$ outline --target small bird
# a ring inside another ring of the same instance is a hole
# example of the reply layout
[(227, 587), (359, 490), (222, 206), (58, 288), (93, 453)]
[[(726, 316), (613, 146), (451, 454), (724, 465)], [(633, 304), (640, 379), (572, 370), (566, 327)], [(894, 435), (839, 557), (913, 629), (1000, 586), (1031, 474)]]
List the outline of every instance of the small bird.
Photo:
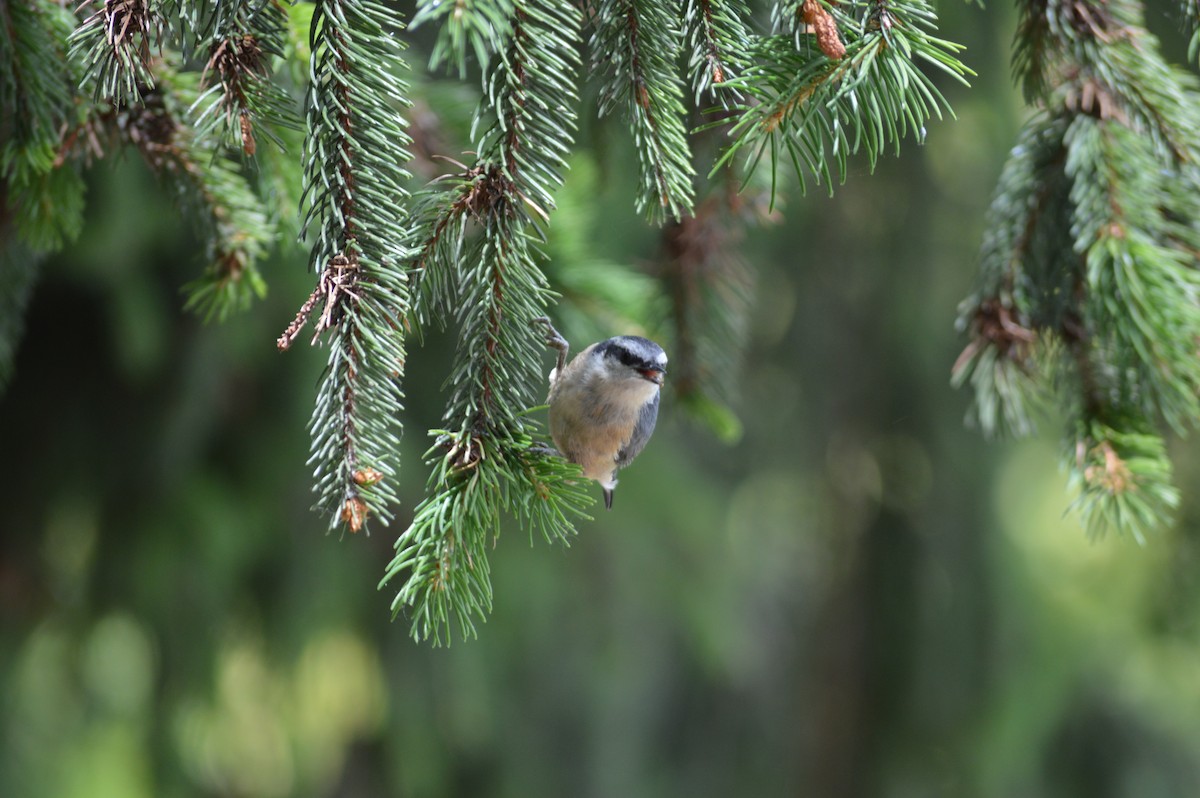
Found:
[(640, 336), (618, 336), (590, 345), (567, 364), (569, 345), (545, 317), (539, 317), (547, 329), (547, 345), (558, 350), (557, 367), (550, 373), (549, 420), (550, 432), (555, 444), (566, 459), (583, 467), (584, 475), (602, 485), (606, 510), (611, 510), (617, 470), (630, 463), (645, 447), (655, 426), (668, 357), (658, 344)]

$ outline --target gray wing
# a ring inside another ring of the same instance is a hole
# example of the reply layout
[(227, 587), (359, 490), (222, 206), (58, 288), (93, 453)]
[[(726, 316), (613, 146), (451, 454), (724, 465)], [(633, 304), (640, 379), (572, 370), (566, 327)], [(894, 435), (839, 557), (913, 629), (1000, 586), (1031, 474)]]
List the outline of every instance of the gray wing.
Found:
[(641, 409), (636, 425), (630, 438), (616, 455), (616, 463), (618, 468), (625, 467), (644, 449), (655, 427), (659, 406), (660, 395), (656, 393), (652, 400), (646, 403)]

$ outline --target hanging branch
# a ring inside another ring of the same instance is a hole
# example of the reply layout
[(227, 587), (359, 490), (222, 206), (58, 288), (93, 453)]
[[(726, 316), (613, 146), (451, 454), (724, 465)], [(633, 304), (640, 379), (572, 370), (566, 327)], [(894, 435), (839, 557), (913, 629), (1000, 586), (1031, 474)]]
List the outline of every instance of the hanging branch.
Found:
[(80, 60), (97, 99), (111, 100), (117, 104), (136, 102), (143, 90), (154, 87), (155, 80), (151, 65), (152, 54), (162, 52), (162, 40), (165, 26), (157, 0), (84, 0), (80, 8), (88, 15), (71, 37), (71, 58)]
[(184, 287), (188, 297), (184, 307), (198, 311), (204, 318), (225, 319), (230, 312), (244, 308), (255, 298), (265, 295), (265, 285), (257, 265), (275, 240), (275, 229), (263, 211), (263, 204), (234, 163), (222, 155), (217, 141), (198, 136), (185, 112), (199, 94), (197, 74), (180, 72), (166, 59), (156, 67), (157, 89), (142, 89), (140, 103), (105, 113), (98, 120), (121, 140), (136, 146), (150, 168), (170, 187), (189, 218), (196, 223), (205, 246), (206, 270), (202, 277)]
[(426, 215), (417, 230), (422, 246), (414, 260), (423, 275), (416, 317), (454, 317), (460, 341), (443, 430), (434, 430), (435, 444), (426, 455), (433, 468), (427, 497), (416, 510), (412, 524), (396, 542), (397, 551), (383, 582), (404, 578), (392, 608), (410, 614), (414, 637), (441, 640), (455, 623), (464, 636), (474, 633), (474, 622), (485, 617), (492, 603), (486, 544), (499, 533), (501, 511), (514, 512), (527, 530), (539, 529), (548, 540), (568, 540), (574, 533), (572, 522), (589, 502), (576, 467), (535, 447), (526, 411), (544, 384), (538, 369), (545, 349), (544, 336), (533, 320), (544, 313), (551, 295), (537, 263), (541, 223), (553, 208), (553, 191), (559, 186), (575, 128), (580, 14), (574, 8), (549, 0), (516, 3), (509, 42), (487, 78), (483, 111), (495, 117), (477, 142), (478, 160), (438, 196), (425, 200)]
[[(712, 169), (714, 173), (745, 150), (749, 171), (769, 152), (772, 175), (785, 151), (803, 185), (806, 170), (833, 189), (835, 169), (839, 183), (845, 179), (848, 155), (864, 149), (872, 168), (885, 146), (893, 144), (898, 154), (901, 139), (910, 132), (922, 141), (925, 124), (931, 117), (953, 112), (932, 80), (920, 67), (921, 61), (965, 84), (965, 76), (975, 74), (956, 58), (962, 46), (931, 36), (936, 18), (924, 0), (875, 1), (834, 6), (833, 11), (814, 0), (786, 6), (785, 23), (795, 32), (764, 38), (756, 54), (759, 61), (728, 87), (743, 92), (751, 99), (730, 131), (731, 143)], [(851, 15), (860, 10), (866, 14), (863, 26)]]
[(326, 0), (317, 4), (311, 26), (312, 53), (305, 154), (305, 226), (313, 241), (309, 265), (320, 276), (316, 290), (278, 344), (286, 350), (316, 307), (321, 307), (315, 333), (328, 332), (329, 358), (311, 423), (318, 508), (330, 514), (330, 525), (360, 531), (372, 516), (388, 521), (395, 492), (392, 480), (402, 398), (400, 382), (405, 360), (403, 318), (408, 313), (409, 297), (405, 264), (412, 254), (402, 243), (406, 238), (405, 215), (396, 211), (396, 202), (406, 197), (404, 164), (408, 161), (406, 123), (397, 109), (407, 106), (404, 83), (397, 75), (404, 66), (395, 32), (402, 24), (393, 12), (379, 3)]
[[(69, 236), (83, 210), (79, 163), (108, 153), (112, 144), (133, 145), (199, 222), (210, 262), (203, 277), (189, 285), (188, 306), (218, 318), (266, 290), (256, 265), (276, 238), (283, 206), (300, 202), (316, 286), (277, 343), (285, 350), (313, 323), (313, 338), (330, 348), (311, 423), (316, 505), (351, 533), (391, 517), (407, 335), (452, 319), (460, 338), (443, 421), (427, 457), (433, 468), (429, 492), (398, 542), (386, 579), (399, 585), (393, 608), (412, 617), (414, 636), (441, 639), (453, 624), (469, 635), (492, 601), (486, 548), (506, 511), (550, 540), (568, 540), (590, 500), (578, 470), (537, 442), (529, 407), (543, 395), (544, 332), (534, 323), (553, 298), (540, 266), (545, 235), (575, 136), (583, 13), (578, 5), (550, 0), (419, 0), (416, 21), (439, 26), (432, 64), (453, 64), (462, 75), (473, 58), (487, 77), (473, 133), (476, 159), (416, 198), (408, 197), (406, 101), (396, 15), (378, 0), (328, 0), (288, 6), (277, 0), (83, 0), (66, 61), (79, 76), (46, 69), (40, 58), (62, 61), (70, 13), (51, 0), (34, 0), (0, 13), (0, 39), (13, 45), (0, 54), (0, 99), (5, 111), (29, 109), (30, 118), (6, 122), (2, 187), (9, 202), (21, 190), (11, 165), (25, 157), (43, 186), (26, 194), (30, 217), (16, 223), (45, 233), (46, 220), (68, 219), (55, 235)], [(736, 123), (732, 150), (773, 141), (822, 162), (864, 147), (872, 154), (942, 109), (944, 102), (914, 63), (923, 58), (962, 78), (956, 46), (929, 37), (933, 16), (922, 0), (837, 4), (807, 0), (779, 5), (788, 33), (760, 42), (750, 28), (745, 0), (604, 0), (588, 9), (595, 27), (590, 42), (603, 115), (622, 110), (629, 121), (639, 165), (638, 209), (664, 228), (669, 257), (664, 276), (674, 301), (682, 388), (691, 403), (727, 401), (720, 384), (735, 373), (729, 358), (743, 336), (750, 281), (737, 252), (747, 200), (731, 191), (713, 194), (692, 219), (696, 188), (684, 95), (688, 83), (698, 103), (721, 104), (719, 124)], [(286, 80), (300, 58), (309, 62), (302, 182), (279, 154), (294, 121)], [(658, 307), (651, 283), (599, 278), (577, 269), (574, 286), (582, 296), (604, 281), (616, 315), (628, 311), (629, 298)], [(26, 70), (53, 77), (42, 87), (13, 78)], [(1130, 115), (1154, 113), (1163, 98), (1149, 95)], [(92, 103), (81, 102), (71, 84), (91, 89)], [(1160, 124), (1169, 145), (1184, 130)]]
[[(307, 45), (309, 31), (302, 10), (288, 9), (278, 0), (245, 0), (215, 3), (178, 0), (184, 48), (194, 51), (194, 61), (201, 64), (201, 81), (205, 89), (188, 110), (193, 119), (197, 138), (213, 140), (221, 146), (237, 152), (254, 177), (269, 224), (280, 231), (279, 238), (288, 241), (299, 239), (300, 221), (297, 211), (303, 191), (302, 174), (296, 155), (303, 147), (303, 127), (289, 89), (289, 83), (304, 84), (296, 64), (307, 64), (311, 55)], [(222, 275), (211, 272), (191, 285), (190, 301), (202, 292), (216, 295), (214, 281)], [(263, 138), (273, 146), (260, 147)]]
[(1178, 501), (1158, 422), (1180, 431), (1200, 421), (1200, 272), (1196, 271), (1200, 243), (1200, 154), (1192, 132), (1200, 128), (1198, 83), (1192, 77), (1164, 63), (1155, 40), (1141, 25), (1140, 6), (1128, 1), (1030, 0), (1023, 3), (1014, 62), (1027, 96), (1046, 110), (1028, 123), (1002, 177), (990, 215), (996, 231), (984, 242), (982, 287), (962, 306), (960, 324), (972, 337), (955, 366), (955, 383), (972, 382), (976, 413), (986, 432), (1001, 429), (1022, 434), (1030, 429), (1023, 398), (1047, 386), (1071, 410), (1073, 437), (1068, 461), (1082, 519), (1093, 535), (1111, 526), (1142, 539), (1144, 531), (1164, 522)]
[(62, 131), (73, 111), (73, 89), (77, 79), (67, 63), (65, 43), (74, 26), (74, 15), (49, 0), (33, 0), (29, 2), (4, 4), (0, 11), (0, 129), (4, 130), (0, 146), (0, 393), (7, 387), (13, 375), (15, 357), (24, 328), (24, 316), (45, 253), (58, 248), (78, 235), (83, 225), (84, 184), (75, 165), (65, 165), (58, 159)]
[(1075, 118), (1066, 133), (1067, 173), (1073, 184), (1075, 249), (1083, 253), (1088, 303), (1084, 310), (1097, 348), (1105, 365), (1121, 375), (1117, 381), (1122, 401), (1138, 407), (1146, 416), (1159, 415), (1178, 431), (1200, 417), (1200, 361), (1196, 354), (1200, 336), (1200, 272), (1196, 268), (1196, 255), (1200, 250), (1200, 235), (1192, 229), (1182, 242), (1165, 236), (1163, 210), (1173, 210), (1170, 190), (1200, 190), (1200, 184), (1174, 185), (1155, 172), (1161, 167), (1145, 137), (1112, 120), (1098, 120), (1086, 115)]
[[(153, 171), (166, 183), (197, 227), (204, 243), (207, 266), (201, 277), (185, 286), (186, 308), (198, 311), (205, 319), (222, 319), (266, 293), (258, 263), (276, 240), (276, 225), (270, 207), (248, 182), (239, 165), (226, 158), (212, 128), (194, 117), (192, 110), (201, 103), (200, 74), (186, 69), (184, 52), (193, 49), (195, 42), (209, 43), (237, 19), (249, 26), (239, 35), (243, 45), (252, 49), (261, 36), (267, 54), (284, 54), (274, 41), (282, 36), (282, 8), (256, 0), (215, 5), (177, 0), (167, 3), (138, 0), (110, 0), (104, 3), (86, 2), (81, 7), (85, 16), (69, 38), (71, 62), (83, 75), (82, 84), (94, 86), (94, 103), (76, 103), (72, 119), (60, 127), (61, 142), (54, 148), (54, 176), (71, 175), (80, 161), (103, 155), (105, 139), (135, 146)], [(285, 114), (286, 95), (281, 87), (271, 87), (280, 114)], [(70, 209), (72, 194), (56, 184), (55, 198)], [(233, 61), (225, 60), (221, 79), (232, 82)], [(241, 66), (262, 72), (266, 67), (247, 58)], [(248, 82), (241, 81), (248, 104), (255, 105)], [(266, 82), (265, 73), (255, 79)]]
[(1172, 474), (1163, 437), (1141, 418), (1121, 419), (1112, 427), (1094, 418), (1080, 423), (1076, 430), (1069, 488), (1078, 495), (1070, 507), (1079, 511), (1082, 523), (1094, 535), (1109, 527), (1129, 532), (1139, 544), (1145, 544), (1145, 531), (1161, 526), (1164, 514), (1174, 510), (1179, 504), (1179, 492), (1172, 483)]
[[(1066, 153), (1063, 142), (1067, 119), (1035, 119), (1023, 130), (1001, 175), (997, 195), (987, 216), (981, 258), (981, 287), (960, 305), (959, 331), (967, 331), (971, 340), (951, 369), (955, 387), (971, 382), (974, 398), (968, 420), (976, 424), (987, 437), (1029, 434), (1035, 429), (1030, 407), (1042, 401), (1041, 385), (1048, 376), (1047, 356), (1055, 340), (1077, 341), (1079, 324), (1074, 300), (1080, 277), (1075, 269), (1057, 268), (1058, 255), (1072, 248), (1070, 186), (1065, 174)], [(1038, 342), (1041, 329), (1051, 333)]]
[(196, 122), (200, 136), (215, 135), (227, 146), (238, 146), (247, 157), (253, 157), (257, 150), (257, 131), (283, 150), (284, 144), (274, 127), (300, 128), (290, 97), (272, 78), (270, 66), (272, 59), (285, 57), (287, 12), (277, 0), (256, 0), (237, 6), (236, 11), (221, 18), (214, 25), (215, 31), (206, 44), (207, 56), (203, 76), (211, 85), (195, 104), (202, 109)]
[(55, 250), (78, 235), (83, 223), (84, 184), (74, 164), (65, 166), (58, 157), (63, 130), (74, 113), (73, 83), (78, 82), (67, 61), (64, 43), (74, 27), (74, 16), (49, 0), (6, 4), (0, 14), (0, 109), (4, 109), (3, 134), (0, 144), (0, 164), (5, 172), (0, 187), (0, 209), (11, 214), (16, 233), (35, 251)]
[(743, 73), (751, 59), (748, 46), (752, 38), (746, 22), (750, 13), (743, 0), (687, 0), (684, 12), (686, 37), (690, 50), (688, 66), (692, 79), (695, 105), (700, 106), (702, 96), (707, 93), (714, 97), (727, 107), (739, 97), (738, 93), (718, 90)]
[[(747, 226), (771, 219), (760, 186), (740, 186), (737, 169), (727, 169), (707, 187), (708, 195), (697, 204), (694, 215), (665, 223), (662, 234), (664, 256), (658, 274), (670, 304), (672, 373), (671, 384), (684, 407), (728, 443), (741, 435), (741, 425), (733, 410), (748, 331), (755, 280), (741, 250)], [(683, 14), (691, 53), (689, 64), (694, 90), (694, 112), (709, 113), (715, 121), (693, 140), (698, 159), (711, 160), (728, 125), (737, 118), (736, 106), (746, 99), (731, 83), (748, 70), (751, 60), (748, 8), (739, 0), (688, 0)], [(720, 108), (704, 108), (705, 92), (722, 104)]]
[(604, 116), (622, 108), (632, 125), (641, 178), (636, 208), (654, 223), (681, 218), (692, 210), (694, 200), (693, 171), (682, 102), (683, 90), (675, 65), (683, 40), (678, 4), (651, 0), (603, 0), (597, 9), (592, 40), (592, 68), (600, 80), (599, 115)]
[(498, 52), (511, 33), (511, 19), (519, 4), (511, 0), (419, 0), (411, 28), (416, 28), (430, 22), (442, 23), (429, 62), (430, 70), (436, 70), (443, 64), (455, 66), (460, 78), (465, 77), (468, 54), (473, 54), (480, 65), (486, 67), (493, 53)]

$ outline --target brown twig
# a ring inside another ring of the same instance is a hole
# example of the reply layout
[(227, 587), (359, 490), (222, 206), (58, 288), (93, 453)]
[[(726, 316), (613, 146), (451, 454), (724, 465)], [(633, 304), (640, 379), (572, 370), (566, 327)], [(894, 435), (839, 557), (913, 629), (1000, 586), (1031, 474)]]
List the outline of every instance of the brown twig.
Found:
[(282, 335), (277, 340), (277, 348), (281, 351), (288, 350), (323, 298), (325, 304), (315, 327), (312, 341), (314, 345), (321, 332), (334, 326), (341, 318), (341, 302), (345, 300), (358, 301), (360, 297), (353, 288), (359, 278), (359, 264), (357, 254), (353, 252), (348, 256), (342, 252), (333, 257), (322, 272), (317, 285)]

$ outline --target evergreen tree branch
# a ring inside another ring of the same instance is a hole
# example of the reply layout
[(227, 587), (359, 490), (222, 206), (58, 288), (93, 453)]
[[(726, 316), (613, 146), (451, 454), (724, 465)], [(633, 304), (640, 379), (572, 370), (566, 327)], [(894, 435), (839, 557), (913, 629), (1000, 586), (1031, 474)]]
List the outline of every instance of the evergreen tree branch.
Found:
[(1146, 139), (1118, 122), (1081, 116), (1074, 119), (1065, 139), (1068, 150), (1067, 173), (1073, 182), (1075, 250), (1085, 253), (1088, 305), (1085, 312), (1108, 367), (1120, 375), (1115, 387), (1126, 401), (1140, 404), (1148, 415), (1157, 412), (1177, 431), (1200, 418), (1200, 361), (1196, 349), (1200, 334), (1200, 272), (1196, 268), (1196, 232), (1191, 232), (1191, 250), (1181, 249), (1163, 235), (1162, 211), (1171, 205)]
[(196, 122), (200, 135), (217, 135), (227, 147), (236, 141), (246, 156), (253, 157), (257, 150), (256, 130), (265, 135), (278, 147), (284, 148), (283, 141), (272, 127), (298, 128), (300, 124), (290, 98), (279, 84), (272, 80), (271, 59), (285, 57), (287, 13), (277, 0), (243, 0), (234, 11), (215, 24), (214, 34), (207, 44), (208, 57), (203, 76), (213, 84), (196, 102), (202, 109)]
[(235, 164), (220, 154), (217, 142), (197, 136), (186, 112), (199, 93), (197, 76), (169, 65), (170, 56), (155, 67), (159, 83), (155, 89), (141, 88), (141, 103), (107, 111), (98, 121), (122, 140), (135, 146), (151, 169), (170, 186), (190, 219), (196, 222), (205, 245), (207, 266), (203, 276), (184, 287), (189, 296), (185, 307), (198, 311), (205, 319), (224, 319), (231, 312), (244, 308), (255, 298), (265, 295), (265, 285), (257, 265), (275, 240), (275, 229), (262, 210), (262, 202)]
[[(205, 317), (223, 317), (266, 291), (256, 265), (275, 238), (275, 226), (262, 214), (262, 202), (234, 164), (219, 156), (216, 145), (197, 130), (187, 108), (198, 97), (197, 75), (180, 70), (178, 53), (162, 47), (164, 20), (159, 6), (120, 1), (97, 8), (71, 33), (71, 15), (47, 4), (30, 7), (37, 19), (51, 24), (31, 39), (29, 27), (12, 53), (15, 58), (31, 58), (19, 71), (40, 81), (29, 85), (24, 96), (31, 104), (26, 121), (16, 121), (15, 135), (5, 146), (9, 188), (16, 199), (18, 227), (35, 232), (35, 242), (44, 247), (54, 246), (82, 225), (83, 189), (79, 162), (103, 153), (102, 139), (109, 138), (135, 145), (152, 169), (168, 183), (199, 228), (206, 245), (208, 264), (204, 277), (189, 285), (187, 307), (198, 309)], [(76, 68), (98, 85), (97, 94), (111, 99), (77, 104), (66, 82)], [(15, 9), (8, 22), (25, 20), (26, 9)], [(65, 56), (67, 40), (71, 42), (70, 60)], [(162, 55), (152, 55), (151, 40)]]
[(405, 83), (397, 76), (404, 66), (394, 31), (403, 27), (394, 12), (379, 3), (326, 0), (317, 4), (311, 24), (312, 51), (305, 154), (305, 229), (312, 234), (311, 267), (319, 276), (317, 288), (298, 320), (278, 342), (286, 349), (313, 308), (322, 307), (315, 332), (326, 332), (330, 353), (311, 422), (318, 508), (330, 514), (330, 528), (342, 525), (354, 533), (365, 527), (371, 516), (387, 521), (396, 495), (392, 480), (402, 398), (400, 382), (405, 360), (403, 321), (410, 304), (405, 265), (410, 256), (405, 215), (396, 213), (396, 201), (406, 197), (404, 164), (408, 161), (406, 123), (398, 109), (407, 106)]
[(0, 170), (3, 174), (3, 207), (11, 214), (16, 233), (35, 251), (55, 250), (78, 235), (83, 223), (84, 185), (75, 165), (65, 165), (58, 157), (63, 133), (74, 115), (73, 75), (67, 60), (64, 43), (74, 26), (74, 16), (49, 0), (33, 0), (27, 3), (5, 3), (0, 6), (0, 117)]
[(753, 39), (746, 22), (750, 12), (742, 0), (687, 0), (684, 12), (686, 38), (690, 48), (688, 68), (691, 74), (695, 104), (700, 105), (702, 96), (707, 93), (715, 97), (726, 107), (740, 97), (736, 92), (718, 91), (718, 87), (723, 87), (730, 81), (742, 74), (751, 61), (749, 46)]
[(740, 437), (741, 427), (730, 408), (736, 396), (741, 368), (741, 356), (748, 338), (750, 309), (755, 285), (754, 276), (740, 252), (746, 224), (755, 215), (754, 200), (737, 193), (731, 182), (725, 190), (716, 190), (698, 205), (694, 216), (664, 225), (663, 236), (666, 256), (661, 276), (671, 302), (671, 316), (675, 333), (672, 351), (672, 384), (683, 403), (728, 442)]
[[(1194, 131), (1200, 128), (1198, 81), (1164, 62), (1153, 37), (1142, 27), (1139, 4), (1126, 0), (1030, 0), (1022, 4), (1013, 64), (1028, 98), (1046, 110), (1031, 122), (1009, 161), (991, 209), (996, 231), (984, 242), (982, 287), (965, 305), (959, 322), (973, 337), (954, 369), (958, 385), (969, 376), (976, 393), (975, 405), (986, 432), (1003, 417), (1011, 430), (1026, 431), (1022, 397), (1042, 387), (1051, 388), (1072, 413), (1076, 430), (1070, 468), (1084, 522), (1092, 533), (1111, 525), (1142, 539), (1145, 530), (1163, 524), (1178, 500), (1158, 421), (1179, 432), (1200, 422), (1200, 271), (1200, 168)], [(1069, 378), (1048, 384), (1058, 371)]]
[[(835, 169), (839, 181), (844, 181), (848, 155), (865, 149), (871, 168), (885, 146), (892, 143), (898, 152), (901, 139), (911, 131), (920, 141), (928, 118), (952, 112), (943, 95), (917, 62), (923, 62), (964, 83), (971, 71), (955, 56), (963, 47), (930, 35), (936, 18), (924, 0), (878, 1), (839, 6), (833, 12), (811, 0), (784, 15), (796, 33), (764, 38), (757, 50), (758, 62), (729, 86), (745, 93), (751, 100), (729, 133), (732, 142), (714, 166), (713, 173), (743, 151), (752, 170), (768, 152), (773, 174), (785, 152), (802, 182), (808, 170), (832, 189)], [(860, 27), (850, 13), (858, 8), (866, 12), (866, 24)], [(845, 44), (829, 26), (835, 21)], [(816, 49), (801, 41), (812, 35)]]
[(118, 104), (136, 102), (142, 91), (155, 85), (151, 61), (155, 51), (161, 54), (165, 23), (161, 13), (160, 0), (84, 0), (80, 7), (86, 15), (71, 37), (72, 58), (76, 58), (84, 65), (85, 83), (92, 83), (94, 96), (98, 99), (111, 100)]
[(428, 23), (441, 22), (435, 44), (430, 56), (430, 70), (437, 70), (443, 63), (455, 66), (460, 77), (465, 77), (468, 54), (473, 53), (478, 63), (485, 67), (489, 64), (492, 54), (500, 50), (512, 32), (511, 20), (519, 4), (513, 0), (419, 0), (412, 24), (414, 29)]
[(1139, 543), (1145, 543), (1146, 533), (1158, 527), (1179, 506), (1180, 494), (1172, 483), (1172, 470), (1163, 439), (1143, 417), (1135, 416), (1109, 424), (1096, 420), (1079, 423), (1072, 459), (1070, 488), (1079, 494), (1070, 508), (1078, 511), (1088, 534), (1093, 537), (1102, 536), (1108, 528), (1129, 533)]
[(958, 327), (971, 339), (952, 367), (952, 382), (956, 387), (971, 382), (974, 401), (968, 417), (989, 437), (1004, 435), (1023, 436), (1034, 431), (1029, 405), (1041, 398), (1038, 384), (1057, 340), (1074, 337), (1079, 323), (1074, 301), (1081, 278), (1077, 270), (1059, 268), (1058, 257), (1074, 245), (1070, 235), (1070, 185), (1065, 176), (1064, 118), (1041, 115), (1026, 123), (1003, 171), (986, 222), (981, 257), (981, 287), (960, 305)]
[(677, 5), (656, 0), (602, 0), (598, 7), (591, 44), (594, 71), (601, 81), (599, 112), (601, 117), (623, 108), (631, 124), (642, 178), (636, 208), (654, 223), (678, 219), (691, 212), (694, 200), (694, 175), (682, 101), (682, 85), (674, 68), (683, 40)]
[[(443, 429), (433, 431), (435, 445), (426, 456), (433, 467), (427, 496), (396, 543), (396, 553), (383, 582), (404, 578), (393, 604), (394, 612), (409, 611), (414, 637), (441, 641), (455, 624), (467, 636), (492, 606), (486, 546), (498, 533), (501, 511), (515, 513), (529, 529), (539, 528), (548, 539), (567, 540), (588, 499), (578, 482), (578, 468), (535, 449), (526, 410), (538, 385), (545, 339), (533, 320), (544, 314), (551, 293), (537, 264), (540, 224), (554, 207), (553, 192), (560, 185), (575, 127), (581, 14), (552, 0), (519, 0), (510, 21), (510, 39), (488, 75), (478, 127), (488, 115), (494, 118), (477, 140), (478, 161), (439, 194), (426, 198), (415, 262), (422, 272), (417, 318), (452, 316), (459, 329), (459, 347)], [(479, 233), (468, 240), (468, 221)]]

